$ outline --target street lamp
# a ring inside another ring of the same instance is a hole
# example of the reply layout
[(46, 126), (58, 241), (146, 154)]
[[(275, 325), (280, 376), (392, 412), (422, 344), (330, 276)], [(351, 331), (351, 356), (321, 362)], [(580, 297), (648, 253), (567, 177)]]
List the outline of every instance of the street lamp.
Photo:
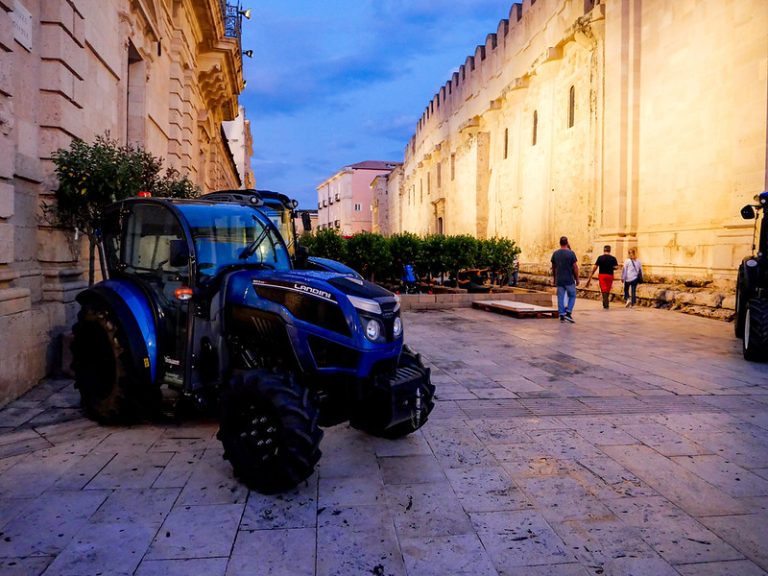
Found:
[(251, 50), (249, 49), (242, 52), (243, 55), (249, 58), (252, 58), (253, 56), (253, 50)]
[(249, 8), (245, 10), (239, 10), (238, 13), (239, 15), (244, 17), (249, 20), (251, 19), (251, 9)]

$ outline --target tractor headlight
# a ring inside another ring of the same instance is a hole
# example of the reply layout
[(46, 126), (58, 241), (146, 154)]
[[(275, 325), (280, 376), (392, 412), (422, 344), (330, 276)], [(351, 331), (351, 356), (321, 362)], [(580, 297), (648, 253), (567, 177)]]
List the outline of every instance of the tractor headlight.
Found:
[(393, 334), (394, 338), (397, 338), (401, 336), (403, 330), (401, 318), (398, 316), (396, 316), (393, 322)]
[(376, 341), (380, 338), (381, 334), (381, 325), (379, 321), (375, 319), (367, 319), (365, 322), (365, 334), (367, 338), (371, 341)]

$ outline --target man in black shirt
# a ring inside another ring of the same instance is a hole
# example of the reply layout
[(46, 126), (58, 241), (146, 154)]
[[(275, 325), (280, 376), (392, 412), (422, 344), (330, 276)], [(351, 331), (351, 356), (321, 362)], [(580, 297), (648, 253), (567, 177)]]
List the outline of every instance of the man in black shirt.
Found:
[(614, 272), (618, 267), (618, 262), (615, 257), (611, 254), (611, 245), (605, 245), (603, 254), (597, 258), (585, 286), (589, 287), (592, 277), (597, 270), (598, 272), (598, 279), (602, 296), (603, 308), (608, 310), (611, 289), (614, 278)]
[(574, 306), (576, 295), (576, 287), (579, 282), (579, 275), (578, 260), (574, 252), (570, 249), (567, 237), (563, 236), (560, 239), (560, 249), (553, 252), (551, 259), (553, 280), (553, 283), (557, 288), (558, 311), (561, 322), (567, 322), (574, 323), (572, 316), (572, 311)]

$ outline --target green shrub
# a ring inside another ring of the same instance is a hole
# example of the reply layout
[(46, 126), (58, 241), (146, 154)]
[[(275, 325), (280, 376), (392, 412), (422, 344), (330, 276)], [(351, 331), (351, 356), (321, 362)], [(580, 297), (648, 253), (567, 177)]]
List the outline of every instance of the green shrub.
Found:
[(492, 274), (493, 278), (503, 280), (508, 278), (513, 266), (514, 258), (521, 251), (511, 239), (494, 237), (492, 238), (479, 241), (478, 261), (480, 266), (484, 268), (489, 268)]
[(393, 235), (386, 239), (389, 244), (389, 249), (391, 256), (391, 265), (386, 272), (389, 277), (395, 280), (399, 279), (403, 273), (403, 266), (407, 264), (414, 264), (418, 273), (424, 273), (421, 268), (423, 245), (423, 240), (415, 234), (408, 232)]
[(390, 251), (389, 241), (381, 235), (367, 232), (361, 232), (350, 237), (346, 241), (347, 264), (354, 269), (361, 273), (363, 277), (373, 281), (377, 279), (382, 282), (391, 272), (392, 255)]
[(446, 251), (446, 236), (438, 234), (429, 235), (422, 239), (421, 259), (417, 263), (417, 268), (427, 274), (430, 279), (439, 277), (447, 272), (449, 268), (448, 259)]
[(419, 276), (431, 279), (447, 275), (455, 280), (459, 270), (473, 268), (489, 268), (495, 278), (503, 280), (509, 275), (515, 255), (520, 251), (513, 240), (495, 237), (490, 239), (480, 240), (468, 235), (449, 236), (441, 235), (429, 235), (423, 238), (408, 232), (396, 234), (388, 238), (378, 234), (364, 232), (345, 239), (334, 230), (328, 229), (302, 235), (301, 244), (306, 247), (310, 255), (338, 260), (358, 271), (366, 278), (396, 284), (400, 284), (404, 264), (413, 263)]
[(456, 236), (446, 236), (444, 246), (445, 267), (451, 278), (456, 278), (459, 270), (478, 267), (478, 240), (470, 235), (458, 235)]
[(308, 244), (304, 244), (307, 248), (310, 255), (325, 258), (346, 262), (347, 258), (346, 256), (345, 241), (336, 230), (331, 229), (317, 230), (314, 235), (310, 236), (312, 239)]

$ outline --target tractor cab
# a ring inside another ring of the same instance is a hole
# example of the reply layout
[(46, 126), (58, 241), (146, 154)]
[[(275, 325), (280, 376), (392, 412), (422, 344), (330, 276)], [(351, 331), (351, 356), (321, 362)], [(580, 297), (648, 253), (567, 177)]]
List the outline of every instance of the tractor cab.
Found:
[(158, 349), (154, 369), (164, 383), (176, 387), (195, 386), (189, 355), (196, 353), (190, 343), (195, 341), (195, 317), (189, 313), (194, 295), (198, 311), (204, 310), (216, 288), (217, 281), (225, 270), (240, 268), (261, 268), (287, 271), (291, 269), (289, 252), (278, 231), (261, 213), (232, 204), (212, 204), (205, 202), (138, 199), (114, 205), (104, 213), (102, 229), (102, 260), (106, 266), (105, 279), (115, 281), (130, 278), (131, 284), (120, 284), (125, 292), (127, 286), (135, 286), (153, 302), (159, 333), (155, 339)]

